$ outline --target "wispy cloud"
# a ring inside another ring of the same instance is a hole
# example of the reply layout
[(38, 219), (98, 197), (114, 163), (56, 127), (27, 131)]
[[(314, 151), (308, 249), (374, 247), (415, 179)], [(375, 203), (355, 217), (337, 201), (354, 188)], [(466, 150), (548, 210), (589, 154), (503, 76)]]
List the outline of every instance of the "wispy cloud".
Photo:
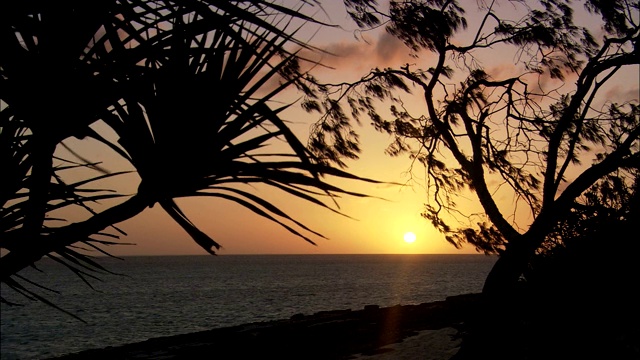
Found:
[(342, 39), (338, 41), (317, 46), (327, 52), (320, 59), (317, 54), (311, 54), (308, 52), (303, 52), (303, 56), (319, 61), (324, 66), (333, 69), (329, 71), (321, 71), (323, 75), (334, 76), (342, 78), (346, 75), (350, 79), (358, 78), (364, 75), (370, 70), (374, 68), (397, 67), (406, 63), (415, 63), (416, 59), (410, 56), (410, 50), (399, 40), (383, 31), (379, 31), (375, 36), (368, 36), (367, 41), (352, 39)]
[(639, 102), (640, 93), (640, 89), (638, 85), (636, 79), (636, 83), (627, 85), (615, 85), (605, 93), (605, 98), (612, 102), (621, 103), (630, 101), (634, 100)]

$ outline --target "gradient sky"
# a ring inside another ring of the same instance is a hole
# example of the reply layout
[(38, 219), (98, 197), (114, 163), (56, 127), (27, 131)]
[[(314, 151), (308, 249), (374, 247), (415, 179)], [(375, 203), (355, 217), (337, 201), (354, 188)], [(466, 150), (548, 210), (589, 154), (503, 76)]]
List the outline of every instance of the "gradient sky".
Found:
[[(317, 238), (314, 246), (297, 237), (275, 223), (260, 217), (234, 203), (213, 199), (190, 199), (177, 201), (189, 218), (204, 231), (223, 246), (218, 254), (280, 254), (451, 253), (477, 253), (473, 248), (455, 249), (420, 214), (427, 199), (422, 169), (416, 168), (409, 174), (410, 161), (407, 157), (391, 158), (383, 153), (390, 140), (388, 136), (376, 132), (365, 123), (360, 129), (363, 151), (359, 160), (347, 162), (349, 171), (357, 175), (407, 185), (369, 184), (343, 181), (334, 183), (346, 189), (369, 194), (371, 198), (343, 198), (338, 200), (342, 212), (350, 217), (342, 216), (291, 197), (257, 188), (257, 194), (271, 200), (283, 210), (329, 239)], [(353, 31), (355, 27), (349, 20), (340, 1), (330, 1), (330, 6), (326, 7), (331, 22), (343, 24), (345, 29), (321, 29), (309, 42), (338, 55), (325, 57), (322, 62), (336, 69), (318, 69), (314, 72), (321, 80), (329, 82), (355, 80), (364, 75), (373, 67), (396, 66), (409, 62), (415, 63), (401, 43), (382, 31), (373, 32), (361, 35), (368, 41), (356, 40)], [(142, 214), (118, 225), (129, 235), (120, 239), (136, 245), (109, 247), (109, 251), (116, 255), (140, 255), (207, 254), (158, 206), (147, 210)], [(292, 122), (292, 128), (304, 139), (311, 124), (319, 118), (317, 114), (307, 114), (296, 107), (286, 114), (285, 118)], [(91, 144), (80, 144), (92, 158), (104, 161), (106, 166), (118, 167), (126, 164), (113, 158), (109, 150)], [(612, 96), (637, 97), (638, 89), (637, 80), (632, 83), (619, 82), (609, 90)], [(495, 73), (513, 68), (512, 56), (502, 57), (497, 51), (489, 66)], [(133, 191), (138, 185), (134, 176), (127, 181), (119, 181), (118, 188)], [(417, 235), (416, 242), (408, 243), (402, 239), (409, 230)], [(626, 75), (626, 79), (637, 79), (638, 73), (637, 68)], [(429, 57), (419, 59), (420, 64), (428, 63)], [(417, 102), (408, 106), (418, 108), (422, 105)], [(469, 14), (471, 28), (473, 28), (473, 14)]]

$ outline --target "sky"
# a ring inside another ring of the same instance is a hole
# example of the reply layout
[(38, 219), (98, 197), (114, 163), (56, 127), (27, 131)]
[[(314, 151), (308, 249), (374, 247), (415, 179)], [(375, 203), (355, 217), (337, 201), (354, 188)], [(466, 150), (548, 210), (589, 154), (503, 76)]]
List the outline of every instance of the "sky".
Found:
[[(374, 131), (367, 123), (359, 127), (363, 150), (359, 160), (347, 161), (348, 170), (356, 175), (404, 185), (373, 184), (342, 180), (336, 184), (346, 189), (368, 194), (368, 198), (345, 197), (338, 200), (341, 212), (347, 216), (340, 215), (291, 197), (258, 188), (256, 194), (271, 200), (287, 213), (327, 238), (314, 238), (315, 246), (290, 233), (279, 225), (261, 217), (232, 202), (208, 199), (181, 199), (176, 201), (193, 223), (223, 246), (219, 254), (456, 254), (473, 254), (477, 251), (470, 247), (456, 249), (420, 215), (427, 199), (423, 170), (417, 167), (410, 171), (411, 162), (407, 157), (392, 158), (383, 153), (390, 140), (388, 136)], [(354, 35), (355, 26), (351, 23), (340, 2), (332, 0), (326, 8), (331, 22), (342, 24), (344, 29), (320, 29), (312, 38), (313, 28), (307, 35), (310, 43), (327, 50), (338, 56), (326, 56), (322, 62), (336, 69), (317, 69), (315, 75), (328, 82), (358, 79), (371, 68), (397, 65), (416, 61), (402, 44), (383, 31), (360, 34), (363, 38), (357, 39)], [(115, 255), (183, 255), (206, 254), (160, 207), (156, 206), (129, 220), (117, 225), (128, 234), (119, 241), (135, 244), (109, 247), (108, 251)], [(301, 138), (305, 137), (311, 124), (318, 119), (318, 115), (310, 115), (295, 107), (284, 116), (291, 122), (294, 130)], [(124, 165), (113, 159), (109, 150), (89, 144), (85, 149), (93, 157), (115, 167)], [(610, 91), (637, 93), (637, 83), (632, 86), (622, 83)], [(506, 62), (491, 64), (494, 68), (514, 66), (510, 58), (502, 58), (496, 53), (496, 58)], [(118, 185), (133, 191), (138, 185), (134, 177)], [(409, 243), (403, 238), (407, 232), (415, 233), (415, 241)], [(420, 103), (408, 105), (419, 107)]]

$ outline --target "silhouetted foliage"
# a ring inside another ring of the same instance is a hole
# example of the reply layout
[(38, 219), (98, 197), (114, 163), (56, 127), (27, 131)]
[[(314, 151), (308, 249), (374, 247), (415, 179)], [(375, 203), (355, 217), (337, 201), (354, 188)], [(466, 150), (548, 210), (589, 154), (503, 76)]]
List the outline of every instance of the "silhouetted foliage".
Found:
[[(109, 254), (105, 247), (120, 243), (116, 240), (125, 233), (116, 225), (157, 204), (165, 210), (204, 251), (214, 254), (221, 244), (195, 226), (174, 200), (194, 196), (223, 199), (240, 204), (258, 215), (277, 223), (309, 243), (323, 237), (250, 189), (251, 185), (260, 183), (334, 212), (335, 195), (366, 196), (333, 186), (323, 178), (330, 177), (367, 181), (318, 160), (295, 135), (280, 114), (292, 104), (274, 101), (285, 89), (296, 88), (311, 99), (314, 95), (302, 80), (308, 75), (300, 70), (299, 58), (290, 48), (318, 51), (295, 37), (305, 23), (321, 24), (304, 13), (315, 2), (300, 2), (299, 8), (287, 8), (269, 0), (237, 1), (193, 1), (105, 0), (97, 1), (13, 1), (0, 11), (0, 77), (2, 92), (0, 100), (0, 176), (1, 282), (29, 298), (47, 302), (19, 272), (45, 256), (60, 262), (87, 281), (106, 270), (92, 256)], [(73, 147), (73, 139), (91, 140), (107, 148), (128, 165), (115, 170), (88, 158), (81, 147)], [(110, 187), (104, 180), (124, 177), (123, 181), (134, 185), (133, 195)], [(284, 150), (270, 150), (274, 140), (286, 145)]]
[[(640, 33), (640, 2), (632, 0), (568, 2), (563, 0), (466, 2), (433, 0), (390, 1), (388, 14), (381, 13), (374, 4), (360, 7), (356, 18), (377, 17), (389, 33), (403, 42), (416, 61), (383, 69), (373, 69), (356, 82), (323, 85), (325, 100), (317, 107), (325, 109), (314, 138), (318, 156), (329, 161), (356, 156), (357, 138), (351, 123), (367, 118), (377, 130), (395, 138), (385, 151), (392, 156), (405, 155), (426, 169), (429, 194), (423, 214), (455, 248), (470, 244), (480, 252), (500, 255), (485, 283), (481, 311), (466, 324), (473, 336), (467, 336), (459, 357), (472, 359), (567, 358), (605, 357), (637, 358), (637, 331), (631, 329), (638, 320), (638, 313), (628, 300), (637, 301), (633, 283), (639, 272), (629, 254), (637, 255), (637, 243), (630, 235), (638, 214), (637, 180), (640, 169), (640, 110), (637, 78), (625, 78), (639, 70), (638, 37)], [(469, 194), (474, 194), (481, 211), (467, 210)], [(410, 99), (423, 106), (420, 113), (406, 105)], [(617, 94), (610, 85), (618, 81), (625, 89)], [(592, 344), (605, 332), (610, 331), (597, 346)]]
[[(552, 239), (562, 239), (564, 230), (558, 224), (584, 225), (570, 219), (576, 216), (589, 216), (583, 212), (592, 191), (600, 192), (607, 201), (606, 185), (629, 187), (640, 165), (640, 109), (637, 96), (612, 98), (607, 88), (612, 82), (622, 80), (629, 90), (638, 90), (637, 79), (630, 82), (620, 76), (624, 69), (638, 65), (639, 2), (631, 0), (575, 4), (560, 0), (532, 2), (528, 1), (465, 3), (454, 1), (427, 0), (423, 1), (390, 1), (388, 14), (381, 13), (373, 3), (361, 4), (356, 19), (372, 16), (385, 25), (388, 32), (404, 43), (416, 62), (383, 69), (374, 69), (354, 83), (323, 84), (325, 98), (316, 107), (324, 110), (311, 142), (319, 157), (340, 164), (341, 157), (357, 157), (358, 135), (352, 127), (354, 119), (359, 122), (367, 118), (376, 129), (395, 138), (386, 150), (390, 156), (408, 155), (413, 164), (422, 164), (426, 170), (429, 195), (423, 214), (457, 249), (468, 243), (483, 253), (501, 255), (485, 284), (485, 291), (498, 293), (516, 286), (533, 257), (547, 247)], [(405, 105), (411, 98), (423, 104), (423, 113), (414, 114)], [(466, 209), (470, 192), (483, 210), (475, 213)], [(573, 21), (577, 10), (586, 21)], [(468, 13), (477, 14), (470, 23)], [(496, 64), (495, 53), (501, 54)]]
[(636, 324), (640, 321), (639, 296), (636, 285), (640, 267), (636, 264), (640, 244), (633, 235), (640, 220), (640, 182), (636, 173), (636, 182), (630, 188), (610, 178), (589, 190), (580, 211), (567, 218), (549, 238), (544, 250), (532, 260), (519, 290), (508, 303), (486, 304), (484, 310), (492, 309), (493, 313), (482, 312), (469, 319), (463, 327), (465, 335), (462, 349), (454, 359), (490, 358), (495, 359), (553, 359), (586, 358), (637, 359), (640, 352), (638, 341), (640, 333)]

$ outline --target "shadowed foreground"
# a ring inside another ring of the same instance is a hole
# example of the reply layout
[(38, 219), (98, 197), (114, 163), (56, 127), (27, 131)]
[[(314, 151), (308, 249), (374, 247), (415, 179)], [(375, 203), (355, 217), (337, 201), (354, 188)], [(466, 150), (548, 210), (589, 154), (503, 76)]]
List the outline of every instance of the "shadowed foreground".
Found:
[(385, 346), (402, 341), (405, 337), (417, 335), (419, 331), (440, 329), (460, 324), (477, 302), (478, 294), (466, 294), (447, 298), (447, 300), (417, 305), (399, 305), (383, 308), (373, 305), (360, 310), (342, 310), (322, 312), (307, 316), (301, 314), (293, 316), (288, 320), (254, 323), (182, 335), (150, 339), (146, 341), (122, 346), (91, 350), (55, 358), (60, 360), (85, 359), (195, 359), (203, 358), (230, 359), (265, 358), (292, 359), (352, 359), (359, 354), (369, 355), (394, 350)]

